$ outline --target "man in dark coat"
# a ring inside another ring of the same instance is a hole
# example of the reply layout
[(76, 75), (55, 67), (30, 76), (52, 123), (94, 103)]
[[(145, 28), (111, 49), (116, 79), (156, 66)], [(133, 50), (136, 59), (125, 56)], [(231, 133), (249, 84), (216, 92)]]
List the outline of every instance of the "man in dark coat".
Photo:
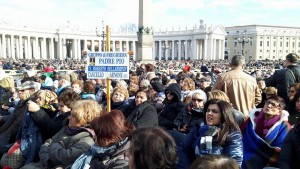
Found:
[(19, 94), (20, 100), (14, 111), (12, 115), (0, 128), (0, 156), (7, 151), (9, 147), (8, 145), (15, 142), (16, 136), (22, 123), (24, 118), (24, 114), (28, 109), (28, 108), (27, 104), (29, 100), (34, 99), (36, 92), (38, 89), (37, 83), (32, 81), (27, 81), (23, 83), (21, 83), (23, 84), (15, 89), (17, 89)]
[(278, 90), (278, 96), (279, 96), (285, 99), (286, 103), (289, 99), (289, 95), (288, 93), (290, 86), (294, 84), (295, 83), (300, 82), (300, 66), (298, 65), (297, 64), (297, 60), (299, 57), (298, 55), (294, 53), (291, 53), (286, 56), (286, 60), (284, 62), (285, 69), (281, 69), (276, 71), (275, 72), (270, 78), (265, 79), (266, 85), (276, 87)]

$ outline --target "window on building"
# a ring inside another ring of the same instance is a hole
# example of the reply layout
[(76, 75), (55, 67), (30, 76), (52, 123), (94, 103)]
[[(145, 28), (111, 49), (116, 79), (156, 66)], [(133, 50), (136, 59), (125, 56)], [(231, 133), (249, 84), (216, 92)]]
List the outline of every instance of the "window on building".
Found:
[(260, 41), (260, 45), (262, 48), (263, 44), (263, 41)]
[(286, 47), (288, 47), (288, 42), (286, 42)]
[(275, 50), (273, 50), (273, 53), (275, 53)]
[(237, 42), (234, 42), (234, 47), (237, 47)]
[(269, 39), (269, 37), (266, 38)]
[(285, 38), (288, 40), (290, 38)]
[(263, 37), (260, 37), (260, 39), (263, 39)]
[(267, 50), (267, 53), (269, 53), (269, 50)]
[(295, 42), (292, 42), (292, 48), (296, 47), (295, 46)]
[(275, 56), (273, 56), (273, 59), (275, 59)]
[(262, 53), (262, 50), (260, 50), (260, 53)]
[(276, 47), (276, 42), (274, 40), (273, 45), (273, 47)]
[(286, 50), (286, 53), (288, 53), (288, 50)]
[(283, 42), (281, 40), (280, 45), (281, 48), (283, 46)]
[(262, 56), (259, 56), (260, 59), (262, 59)]
[(249, 43), (250, 47), (252, 47), (253, 46), (253, 42), (251, 40)]
[(279, 53), (282, 53), (282, 50), (279, 50)]
[(267, 41), (267, 47), (269, 47), (269, 41)]
[(227, 42), (225, 42), (225, 47), (227, 47)]

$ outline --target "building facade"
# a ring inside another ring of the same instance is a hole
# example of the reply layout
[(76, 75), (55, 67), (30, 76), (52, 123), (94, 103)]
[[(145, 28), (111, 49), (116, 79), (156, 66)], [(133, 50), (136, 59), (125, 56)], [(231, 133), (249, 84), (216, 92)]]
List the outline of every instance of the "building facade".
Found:
[(294, 27), (273, 26), (261, 25), (248, 25), (244, 26), (225, 27), (226, 33), (227, 33), (225, 43), (225, 58), (229, 58), (237, 54), (243, 54), (246, 59), (253, 60), (263, 60), (267, 59), (272, 60), (285, 59), (285, 56), (289, 53), (295, 53), (300, 54), (300, 28)]
[[(94, 52), (103, 51), (105, 48), (105, 40), (102, 36), (97, 36), (95, 30), (80, 30), (67, 26), (61, 27), (57, 29), (51, 29), (31, 27), (19, 26), (4, 23), (0, 23), (0, 58), (4, 59), (8, 58), (17, 59), (60, 59), (60, 60), (68, 58), (77, 59), (82, 59), (85, 52), (90, 51)], [(191, 30), (154, 31), (153, 32), (153, 60), (171, 60), (204, 59), (211, 60), (224, 58), (224, 48), (226, 32), (224, 27), (219, 25), (214, 27), (207, 27), (201, 22), (199, 26), (195, 27)], [(133, 53), (133, 59), (137, 59), (137, 43), (138, 39), (137, 32), (111, 32), (110, 41), (111, 47), (111, 51), (123, 51)]]

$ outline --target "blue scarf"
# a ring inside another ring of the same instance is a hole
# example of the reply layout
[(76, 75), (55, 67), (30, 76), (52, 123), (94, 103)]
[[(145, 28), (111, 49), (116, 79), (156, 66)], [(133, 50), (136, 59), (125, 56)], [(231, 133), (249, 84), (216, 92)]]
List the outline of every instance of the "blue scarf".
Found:
[(101, 147), (94, 145), (92, 146), (90, 150), (80, 156), (73, 164), (71, 169), (86, 169), (90, 168), (90, 162), (92, 161), (93, 157), (101, 157), (99, 158), (106, 156), (107, 154), (111, 154), (112, 152), (116, 152), (119, 148), (125, 145), (128, 141), (129, 140), (127, 136), (123, 141), (120, 142), (109, 147)]

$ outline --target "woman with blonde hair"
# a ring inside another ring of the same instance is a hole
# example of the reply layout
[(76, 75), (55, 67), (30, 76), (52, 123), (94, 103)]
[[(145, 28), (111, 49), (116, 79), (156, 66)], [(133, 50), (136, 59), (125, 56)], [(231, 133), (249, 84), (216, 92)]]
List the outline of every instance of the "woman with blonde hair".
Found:
[(126, 123), (126, 120), (122, 112), (118, 110), (113, 110), (110, 112), (106, 113), (101, 116), (94, 119), (91, 124), (91, 127), (94, 131), (96, 135), (96, 139), (95, 143), (91, 148), (91, 149), (82, 155), (76, 160), (72, 166), (72, 169), (85, 169), (88, 164), (90, 169), (103, 169), (110, 168), (109, 166), (113, 166), (112, 168), (123, 168), (128, 167), (128, 158), (126, 154), (129, 147), (129, 135), (134, 131), (134, 126), (130, 124)]
[(181, 96), (182, 94), (181, 100), (185, 102), (186, 97), (187, 97), (190, 92), (195, 90), (195, 83), (193, 79), (189, 78), (185, 78), (182, 83), (181, 91), (182, 89)]
[(75, 102), (73, 108), (69, 117), (68, 125), (64, 126), (60, 131), (51, 138), (46, 141), (41, 147), (39, 153), (40, 161), (36, 163), (32, 163), (24, 166), (23, 169), (42, 168), (55, 168), (60, 167), (65, 168), (73, 164), (76, 159), (82, 154), (89, 150), (94, 143), (95, 136), (94, 131), (90, 128), (90, 124), (93, 120), (93, 119), (102, 115), (102, 107), (94, 100), (80, 100)]

